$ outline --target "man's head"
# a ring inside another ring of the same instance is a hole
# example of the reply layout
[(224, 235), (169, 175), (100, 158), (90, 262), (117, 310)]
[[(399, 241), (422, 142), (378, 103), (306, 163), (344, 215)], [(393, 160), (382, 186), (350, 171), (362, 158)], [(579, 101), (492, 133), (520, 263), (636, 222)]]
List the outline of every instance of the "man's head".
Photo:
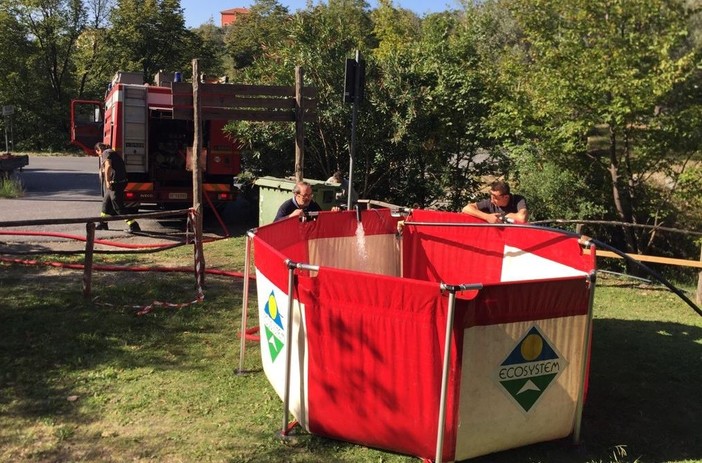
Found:
[(109, 145), (99, 142), (95, 144), (94, 149), (97, 154), (101, 154), (103, 152), (108, 149), (110, 149)]
[(312, 186), (307, 182), (298, 182), (293, 189), (293, 193), (295, 197), (295, 200), (299, 206), (303, 208), (309, 205), (312, 200), (313, 191), (312, 190)]
[(490, 196), (491, 202), (495, 205), (499, 207), (504, 207), (509, 203), (510, 197), (510, 187), (506, 182), (502, 181), (494, 181), (490, 186)]

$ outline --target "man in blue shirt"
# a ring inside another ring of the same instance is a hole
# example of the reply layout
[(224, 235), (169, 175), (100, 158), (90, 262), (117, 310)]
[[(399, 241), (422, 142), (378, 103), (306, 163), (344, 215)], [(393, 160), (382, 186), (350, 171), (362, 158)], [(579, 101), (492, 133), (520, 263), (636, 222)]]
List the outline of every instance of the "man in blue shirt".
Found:
[(312, 199), (313, 193), (311, 185), (307, 182), (297, 182), (293, 189), (293, 197), (290, 199), (285, 201), (279, 208), (274, 220), (277, 221), (289, 217), (297, 217), (306, 212), (316, 212), (321, 211), (321, 206)]

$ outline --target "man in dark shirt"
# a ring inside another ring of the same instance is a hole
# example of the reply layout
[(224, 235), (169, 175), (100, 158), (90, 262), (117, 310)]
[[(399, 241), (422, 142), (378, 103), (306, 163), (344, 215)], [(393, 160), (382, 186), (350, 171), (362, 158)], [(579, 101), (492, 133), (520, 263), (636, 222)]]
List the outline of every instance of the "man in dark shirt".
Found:
[(462, 209), (462, 212), (484, 220), (489, 223), (526, 223), (528, 220), (528, 213), (526, 199), (520, 195), (511, 194), (509, 185), (503, 181), (495, 181), (490, 186), (490, 198), (474, 203), (469, 204)]
[[(95, 148), (96, 153), (101, 159), (101, 175), (104, 186), (104, 192), (101, 215), (103, 217), (126, 214), (126, 209), (124, 203), (124, 193), (127, 183), (127, 176), (125, 164), (121, 156), (107, 145), (103, 143), (96, 143)], [(126, 222), (128, 226), (128, 231), (133, 233), (141, 231), (138, 223), (132, 219), (128, 219)], [(108, 226), (107, 222), (101, 222), (96, 225), (96, 230), (107, 230)]]
[(307, 212), (316, 212), (321, 211), (321, 206), (312, 199), (313, 195), (312, 187), (308, 182), (297, 182), (293, 189), (293, 197), (290, 199), (285, 201), (279, 208), (274, 220), (277, 221), (289, 217), (296, 217)]

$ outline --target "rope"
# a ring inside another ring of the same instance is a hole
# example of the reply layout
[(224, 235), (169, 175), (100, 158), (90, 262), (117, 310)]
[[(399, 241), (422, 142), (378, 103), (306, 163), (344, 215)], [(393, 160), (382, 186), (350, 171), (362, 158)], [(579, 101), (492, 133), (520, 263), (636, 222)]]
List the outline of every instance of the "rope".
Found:
[(147, 314), (151, 312), (156, 308), (160, 307), (180, 309), (202, 302), (205, 296), (199, 293), (197, 299), (189, 302), (181, 303), (172, 303), (160, 301), (154, 301), (150, 304), (143, 307), (135, 306), (140, 309), (136, 313), (137, 316), (142, 316)]
[(190, 208), (188, 214), (188, 231), (193, 231), (194, 257), (194, 261), (196, 285), (197, 296), (198, 300), (204, 299), (204, 294), (202, 286), (204, 279), (204, 261), (202, 258), (200, 251), (201, 246), (195, 229), (195, 225), (197, 218), (197, 210)]

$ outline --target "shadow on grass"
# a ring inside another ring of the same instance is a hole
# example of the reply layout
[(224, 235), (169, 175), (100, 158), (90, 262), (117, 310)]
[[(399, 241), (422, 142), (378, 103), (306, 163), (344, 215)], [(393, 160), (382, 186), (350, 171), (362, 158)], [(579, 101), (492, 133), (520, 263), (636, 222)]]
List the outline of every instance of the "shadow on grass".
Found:
[[(177, 348), (183, 344), (181, 337), (188, 324), (186, 311), (181, 312), (179, 323), (164, 323), (166, 316), (136, 317), (137, 308), (128, 304), (151, 303), (152, 293), (159, 294), (159, 279), (144, 281), (140, 274), (128, 275), (133, 281), (143, 280), (131, 286), (127, 297), (113, 286), (116, 277), (124, 284), (125, 274), (102, 275), (95, 277), (94, 291), (100, 303), (82, 299), (80, 275), (74, 272), (47, 271), (37, 273), (28, 272), (23, 276), (32, 282), (22, 279), (4, 275), (0, 288), (5, 294), (0, 311), (0, 350), (3, 354), (0, 358), (0, 405), (6, 408), (5, 413), (26, 417), (65, 412), (73, 407), (66, 399), (71, 393), (66, 387), (65, 379), (70, 372), (87, 370), (106, 365), (119, 369), (143, 367), (160, 368), (180, 368)], [(173, 279), (182, 280), (182, 287), (193, 288), (192, 276), (188, 275), (170, 275), (164, 285), (174, 285)], [(167, 357), (162, 350), (147, 348), (154, 345), (174, 346)], [(192, 300), (193, 292), (183, 291), (182, 301)], [(214, 329), (200, 320), (198, 330)], [(11, 287), (24, 287), (21, 292), (7, 291)], [(33, 294), (32, 287), (37, 288), (37, 295)]]
[[(99, 418), (99, 410), (78, 415), (68, 397), (74, 393), (70, 375), (77, 371), (110, 367), (127, 370), (142, 367), (164, 370), (190, 370), (200, 368), (182, 352), (187, 348), (186, 332), (215, 332), (223, 330), (216, 308), (209, 314), (194, 310), (156, 312), (146, 317), (135, 317), (135, 309), (101, 306), (81, 298), (80, 278), (73, 272), (28, 272), (4, 272), (0, 287), (3, 298), (0, 313), (0, 407), (2, 423), (11, 423), (13, 419), (29, 421), (60, 416), (62, 421), (81, 426)], [(582, 444), (576, 447), (567, 439), (524, 447), (470, 460), (475, 463), (528, 461), (561, 462), (617, 461), (664, 462), (686, 460), (702, 460), (702, 442), (698, 437), (702, 403), (699, 396), (702, 373), (699, 363), (702, 356), (702, 328), (673, 323), (595, 319), (589, 393), (582, 426)], [(332, 461), (345, 462), (357, 461), (353, 456), (354, 445), (300, 433), (285, 442), (280, 441), (275, 428), (282, 406), (259, 372), (251, 377), (231, 380), (259, 386), (269, 391), (264, 405), (272, 410), (270, 433), (251, 430), (245, 441), (219, 442), (218, 454), (240, 462)], [(173, 286), (192, 287), (192, 276), (170, 276), (162, 288), (160, 279), (136, 275), (130, 294), (125, 295), (109, 284), (124, 276), (103, 273), (95, 287), (102, 302), (121, 296), (135, 303), (151, 302), (151, 291), (162, 294)], [(105, 437), (80, 434), (71, 438), (71, 447), (61, 446), (42, 456), (57, 461), (76, 459), (78, 453), (94, 461), (113, 461)], [(121, 437), (116, 448), (130, 448), (134, 457), (167, 460), (168, 432), (162, 430), (163, 438), (137, 443)], [(192, 292), (170, 293), (174, 299), (184, 298)], [(381, 453), (374, 461), (396, 457)], [(207, 294), (213, 296), (220, 290), (215, 288)], [(232, 338), (232, 348), (239, 342)]]
[(595, 319), (594, 329), (589, 391), (584, 413), (580, 446), (574, 446), (571, 439), (539, 444), (470, 460), (477, 463), (524, 461), (564, 462), (613, 461), (666, 462), (688, 460), (702, 460), (702, 440), (698, 439), (702, 402), (700, 397), (702, 345), (702, 328), (675, 323)]

